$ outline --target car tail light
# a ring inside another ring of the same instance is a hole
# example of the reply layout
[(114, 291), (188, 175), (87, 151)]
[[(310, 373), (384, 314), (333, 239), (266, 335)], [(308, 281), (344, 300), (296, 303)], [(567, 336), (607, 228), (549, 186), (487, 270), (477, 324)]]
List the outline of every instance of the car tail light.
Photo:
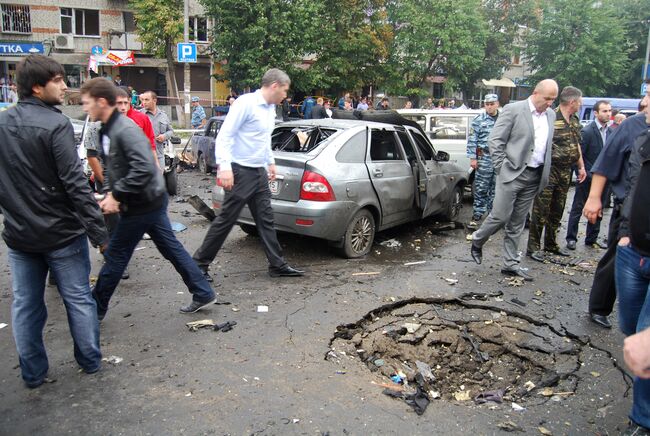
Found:
[(314, 224), (314, 222), (313, 220), (305, 219), (296, 219), (295, 221), (296, 225), (306, 226), (310, 226)]
[(335, 197), (332, 189), (326, 178), (319, 174), (309, 171), (305, 171), (302, 178), (301, 183), (300, 199), (315, 201), (335, 201)]

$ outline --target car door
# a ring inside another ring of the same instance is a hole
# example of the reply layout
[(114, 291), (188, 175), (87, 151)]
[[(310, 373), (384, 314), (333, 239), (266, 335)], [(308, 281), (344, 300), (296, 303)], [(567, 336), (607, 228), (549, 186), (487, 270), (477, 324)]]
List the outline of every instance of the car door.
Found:
[(207, 146), (207, 151), (206, 151), (208, 158), (207, 162), (211, 167), (215, 168), (217, 165), (215, 151), (215, 143), (216, 137), (224, 121), (218, 120), (213, 120), (209, 126), (208, 135), (206, 136)]
[(445, 207), (449, 199), (450, 193), (450, 185), (452, 181), (448, 172), (448, 165), (444, 162), (439, 162), (436, 158), (436, 152), (426, 138), (419, 132), (414, 129), (408, 128), (408, 132), (414, 143), (418, 152), (419, 178), (419, 203), (423, 218), (424, 217), (437, 213)]
[(383, 224), (388, 224), (400, 220), (411, 213), (415, 201), (414, 194), (414, 186), (416, 182), (410, 165), (407, 161), (400, 146), (396, 133), (393, 129), (379, 128), (370, 128), (368, 136), (369, 145), (366, 157), (366, 163), (372, 184), (380, 202)]

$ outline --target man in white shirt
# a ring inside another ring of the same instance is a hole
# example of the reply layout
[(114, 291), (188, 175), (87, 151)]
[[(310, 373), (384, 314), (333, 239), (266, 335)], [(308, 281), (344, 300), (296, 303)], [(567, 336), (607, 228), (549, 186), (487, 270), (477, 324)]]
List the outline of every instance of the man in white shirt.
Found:
[(269, 262), (269, 275), (273, 277), (302, 276), (303, 272), (289, 266), (284, 259), (273, 224), (273, 214), (268, 180), (274, 180), (276, 173), (275, 163), (271, 147), (271, 136), (275, 123), (275, 105), (280, 104), (286, 96), (290, 83), (289, 75), (278, 69), (270, 69), (263, 75), (261, 88), (253, 93), (242, 95), (232, 104), (216, 139), (215, 147), (216, 161), (219, 167), (218, 182), (226, 192), (220, 213), (212, 223), (201, 246), (195, 253), (193, 257), (208, 281), (212, 281), (208, 269), (235, 223), (244, 206), (248, 205), (253, 216)]
[(482, 261), (482, 247), (489, 238), (501, 228), (505, 228), (504, 241), (504, 262), (501, 272), (506, 275), (521, 277), (526, 280), (532, 280), (526, 269), (520, 268), (519, 240), (523, 231), (527, 214), (537, 193), (541, 192), (548, 183), (551, 163), (551, 145), (555, 113), (550, 107), (558, 95), (558, 84), (549, 78), (537, 84), (531, 96), (526, 100), (513, 103), (505, 106), (488, 138), (488, 145), (497, 177), (493, 208), (481, 227), (472, 234), (471, 256), (479, 265)]

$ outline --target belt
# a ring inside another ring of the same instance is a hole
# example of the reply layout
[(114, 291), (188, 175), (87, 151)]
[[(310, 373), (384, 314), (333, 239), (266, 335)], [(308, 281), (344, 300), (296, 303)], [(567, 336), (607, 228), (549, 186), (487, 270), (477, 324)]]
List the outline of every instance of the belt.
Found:
[(544, 167), (544, 165), (539, 165), (541, 166), (535, 167), (527, 166), (526, 169), (529, 170), (537, 172), (539, 172), (543, 171)]

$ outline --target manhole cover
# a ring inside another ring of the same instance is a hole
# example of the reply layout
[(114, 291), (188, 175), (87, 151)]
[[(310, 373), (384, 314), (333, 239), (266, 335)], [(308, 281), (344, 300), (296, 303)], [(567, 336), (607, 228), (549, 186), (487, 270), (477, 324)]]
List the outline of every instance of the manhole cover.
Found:
[(580, 368), (583, 345), (556, 331), (548, 325), (516, 313), (455, 300), (415, 299), (382, 307), (370, 313), (357, 323), (337, 327), (327, 359), (341, 364), (348, 358), (359, 359), (372, 371), (385, 375), (385, 386), (404, 392), (420, 387), (429, 397), (453, 401), (466, 401), (475, 399), (477, 395), (487, 393), (488, 399), (515, 402), (522, 405), (531, 400), (538, 402), (574, 394), (578, 380), (574, 373)]

